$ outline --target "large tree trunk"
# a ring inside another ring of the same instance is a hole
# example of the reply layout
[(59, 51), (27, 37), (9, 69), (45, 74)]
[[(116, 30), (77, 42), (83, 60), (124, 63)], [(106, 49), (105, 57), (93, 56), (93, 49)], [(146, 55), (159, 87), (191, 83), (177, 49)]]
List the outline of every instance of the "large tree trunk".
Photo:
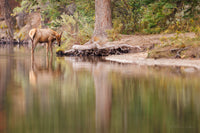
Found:
[(103, 40), (107, 38), (107, 34), (106, 31), (111, 29), (112, 27), (111, 10), (111, 1), (109, 0), (95, 0), (95, 26), (93, 36), (93, 38), (95, 38), (99, 40), (99, 39), (103, 39)]
[(8, 2), (8, 0), (0, 0), (0, 4), (1, 12), (6, 22), (6, 24), (8, 27), (8, 35), (10, 39), (13, 39), (14, 35), (14, 32), (13, 31), (15, 22), (14, 17), (11, 16), (12, 11), (10, 6)]

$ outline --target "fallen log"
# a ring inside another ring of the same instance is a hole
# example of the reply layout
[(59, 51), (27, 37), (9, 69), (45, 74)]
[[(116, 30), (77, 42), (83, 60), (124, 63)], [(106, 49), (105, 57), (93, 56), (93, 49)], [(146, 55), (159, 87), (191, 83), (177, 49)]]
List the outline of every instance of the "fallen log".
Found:
[(140, 52), (144, 50), (139, 46), (133, 46), (126, 44), (113, 45), (109, 44), (105, 44), (102, 46), (95, 42), (94, 43), (87, 45), (74, 45), (72, 48), (72, 49), (64, 51), (60, 50), (59, 50), (56, 52), (57, 56), (105, 56), (117, 54), (117, 55), (132, 52)]

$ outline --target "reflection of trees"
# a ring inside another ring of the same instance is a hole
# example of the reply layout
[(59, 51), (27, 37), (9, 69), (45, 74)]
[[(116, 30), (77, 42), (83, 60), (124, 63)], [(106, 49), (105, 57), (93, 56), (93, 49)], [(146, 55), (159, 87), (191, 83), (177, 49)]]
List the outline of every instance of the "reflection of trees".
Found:
[[(9, 79), (9, 71), (7, 70), (7, 66), (8, 68), (10, 64), (8, 63), (0, 63), (0, 132), (5, 132), (6, 126), (6, 116), (4, 107), (5, 97), (6, 94), (5, 93), (7, 85), (8, 82), (7, 82)], [(2, 61), (1, 59), (0, 62)]]
[[(26, 61), (22, 60), (17, 62), (14, 79), (17, 84), (16, 88), (20, 88), (20, 91), (25, 95), (20, 95), (17, 93), (9, 94), (11, 98), (15, 98), (19, 101), (25, 101), (25, 113), (20, 118), (19, 120), (15, 118), (19, 118), (19, 113), (12, 109), (17, 106), (12, 105), (9, 110), (10, 112), (9, 117), (12, 122), (18, 120), (16, 125), (12, 123), (11, 126), (20, 127), (16, 130), (12, 129), (14, 133), (21, 133), (22, 128), (26, 132), (30, 131), (30, 126), (34, 132), (40, 131), (41, 127), (44, 131), (51, 132), (56, 131), (60, 132), (64, 131), (71, 132), (118, 132), (170, 132), (170, 128), (173, 126), (185, 127), (188, 125), (195, 128), (195, 131), (199, 129), (198, 124), (200, 119), (199, 110), (200, 112), (199, 101), (199, 76), (190, 76), (188, 75), (183, 77), (175, 76), (174, 72), (170, 74), (167, 69), (163, 72), (163, 68), (155, 69), (147, 67), (136, 66), (130, 65), (116, 64), (105, 62), (94, 62), (66, 60), (72, 58), (66, 58), (56, 65), (49, 65), (52, 63), (45, 62), (45, 56), (43, 60), (37, 59), (34, 63), (34, 68), (30, 71), (30, 60)], [(36, 80), (35, 85), (33, 84), (29, 85), (31, 78), (28, 78), (31, 71), (33, 71)], [(44, 78), (43, 74), (48, 75), (46, 81)], [(52, 77), (57, 74), (59, 76)], [(9, 133), (13, 133), (11, 129)], [(11, 114), (15, 115), (13, 118)], [(24, 99), (20, 98), (24, 96)], [(54, 74), (59, 71), (59, 73)]]
[[(105, 132), (110, 130), (114, 132), (117, 130), (120, 132), (175, 132), (173, 131), (182, 132), (178, 127), (189, 127), (184, 130), (191, 132), (195, 132), (199, 130), (199, 127), (195, 124), (199, 123), (199, 114), (198, 112), (200, 109), (198, 105), (199, 93), (194, 93), (199, 91), (198, 74), (196, 75), (185, 74), (181, 72), (182, 74), (176, 72), (180, 68), (163, 68), (155, 69), (151, 67), (145, 67), (126, 65), (120, 65), (98, 62), (94, 63), (84, 62), (74, 62), (73, 65), (74, 70), (79, 70), (86, 69), (92, 72), (96, 93), (95, 92), (96, 100), (96, 123), (97, 131)], [(117, 73), (112, 73), (113, 71), (117, 71)], [(112, 119), (111, 116), (111, 111), (112, 113)]]
[(111, 112), (112, 94), (111, 83), (109, 79), (109, 74), (108, 76), (109, 71), (106, 71), (104, 68), (104, 64), (102, 63), (98, 63), (93, 69), (93, 75), (95, 87), (96, 93), (95, 91), (96, 101), (96, 122), (97, 132), (101, 133), (104, 132), (109, 132), (110, 125), (111, 119)]
[[(11, 79), (11, 67), (13, 64), (13, 59), (12, 61), (11, 57), (6, 57), (2, 59), (0, 59), (0, 132), (6, 132), (6, 111), (5, 106), (6, 104), (5, 105), (6, 90), (7, 88)], [(6, 49), (5, 48), (6, 54), (10, 54), (10, 49)]]
[[(199, 91), (195, 82), (200, 78), (182, 78), (174, 75), (172, 76), (166, 75), (166, 73), (156, 73), (154, 70), (154, 75), (143, 76), (139, 78), (136, 76), (120, 76), (116, 74), (113, 74), (112, 84), (116, 84), (113, 86), (114, 94), (115, 92), (113, 99), (114, 103), (112, 107), (114, 109), (123, 110), (126, 105), (119, 106), (119, 104), (114, 104), (126, 100), (129, 106), (127, 108), (127, 113), (128, 117), (127, 122), (128, 131), (143, 132), (175, 132), (177, 127), (177, 132), (184, 131), (179, 129), (179, 127), (184, 128), (189, 126), (191, 128), (185, 128), (189, 132), (195, 132), (200, 128), (194, 123), (199, 123), (199, 107), (197, 103), (199, 93), (195, 94)], [(117, 124), (121, 125), (120, 121), (119, 119), (115, 121), (120, 123)], [(121, 96), (124, 99), (117, 99)], [(122, 94), (127, 96), (125, 98)], [(123, 117), (122, 115), (118, 118)]]
[(76, 71), (84, 69), (86, 69), (90, 71), (92, 71), (92, 73), (94, 81), (95, 89), (96, 107), (95, 109), (96, 113), (96, 132), (102, 133), (103, 132), (108, 132), (110, 131), (111, 117), (112, 92), (111, 83), (109, 79), (109, 73), (111, 69), (109, 65), (106, 65), (106, 63), (100, 62), (95, 63), (87, 62), (74, 62), (73, 65), (73, 69)]

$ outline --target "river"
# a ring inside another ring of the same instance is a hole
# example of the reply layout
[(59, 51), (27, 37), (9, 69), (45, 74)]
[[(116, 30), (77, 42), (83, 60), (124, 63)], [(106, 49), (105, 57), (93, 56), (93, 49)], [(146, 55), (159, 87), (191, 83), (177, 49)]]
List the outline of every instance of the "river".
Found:
[(194, 68), (178, 67), (143, 66), (131, 64), (124, 64), (105, 61), (97, 58), (56, 57), (56, 56), (46, 58), (45, 52), (36, 52), (34, 61), (31, 60), (31, 55), (26, 49), (16, 52), (11, 53), (1, 49), (0, 52), (0, 133), (67, 133), (126, 133), (189, 133), (200, 132), (200, 72)]

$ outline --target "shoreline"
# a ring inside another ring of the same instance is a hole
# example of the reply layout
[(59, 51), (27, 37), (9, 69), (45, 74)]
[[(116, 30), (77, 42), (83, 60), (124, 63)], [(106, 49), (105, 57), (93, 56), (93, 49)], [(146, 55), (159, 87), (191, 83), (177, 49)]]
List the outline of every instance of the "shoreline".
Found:
[(144, 52), (140, 53), (135, 53), (119, 55), (113, 55), (105, 57), (105, 60), (110, 61), (121, 63), (134, 64), (138, 65), (157, 66), (155, 65), (162, 66), (168, 66), (187, 67), (191, 67), (200, 70), (200, 60), (198, 59), (173, 59), (161, 58), (159, 59), (147, 58), (147, 52)]

